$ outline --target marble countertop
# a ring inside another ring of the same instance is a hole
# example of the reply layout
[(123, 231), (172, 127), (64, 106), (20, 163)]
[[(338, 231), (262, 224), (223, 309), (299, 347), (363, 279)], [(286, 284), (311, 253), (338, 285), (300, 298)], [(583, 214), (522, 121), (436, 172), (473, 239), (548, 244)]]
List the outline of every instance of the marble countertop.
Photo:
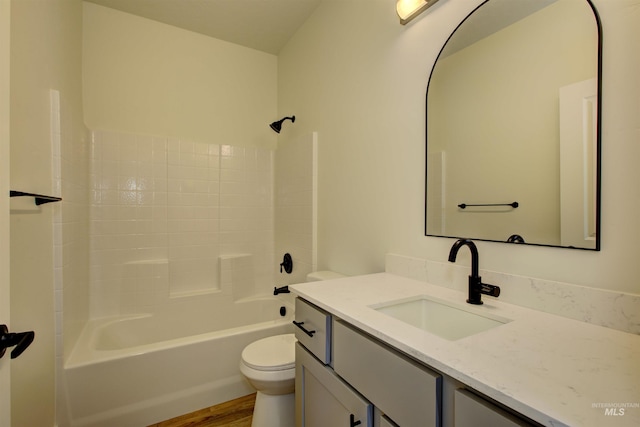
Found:
[[(640, 336), (503, 303), (498, 299), (483, 295), (483, 306), (469, 306), (465, 302), (467, 295), (450, 289), (387, 273), (381, 273), (320, 282), (303, 283), (289, 286), (294, 293), (418, 360), (546, 426), (640, 426)], [(450, 341), (376, 311), (368, 306), (421, 295), (437, 298), (477, 312), (507, 318), (512, 321), (489, 330), (456, 340)]]

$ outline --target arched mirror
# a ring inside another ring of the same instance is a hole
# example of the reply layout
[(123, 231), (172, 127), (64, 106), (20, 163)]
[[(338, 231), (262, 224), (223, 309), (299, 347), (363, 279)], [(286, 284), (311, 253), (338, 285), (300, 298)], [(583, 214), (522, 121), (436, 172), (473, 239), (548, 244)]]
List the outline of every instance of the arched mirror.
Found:
[(588, 0), (488, 0), (475, 9), (456, 29), (440, 52), (431, 74), (427, 91), (426, 235), (599, 250), (600, 114), (601, 35), (599, 19), (593, 5)]

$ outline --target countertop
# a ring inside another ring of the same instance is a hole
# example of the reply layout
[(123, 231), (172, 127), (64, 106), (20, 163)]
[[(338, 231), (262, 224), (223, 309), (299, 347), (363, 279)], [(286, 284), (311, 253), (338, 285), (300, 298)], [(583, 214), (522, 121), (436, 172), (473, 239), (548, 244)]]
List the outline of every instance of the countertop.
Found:
[[(483, 295), (483, 306), (471, 306), (465, 303), (467, 295), (450, 289), (387, 273), (381, 273), (319, 282), (304, 283), (289, 286), (294, 293), (418, 360), (546, 426), (640, 426), (640, 336), (565, 318), (501, 302), (497, 299)], [(512, 319), (509, 323), (454, 341), (450, 341), (376, 311), (368, 306), (421, 295), (440, 299), (474, 311)]]

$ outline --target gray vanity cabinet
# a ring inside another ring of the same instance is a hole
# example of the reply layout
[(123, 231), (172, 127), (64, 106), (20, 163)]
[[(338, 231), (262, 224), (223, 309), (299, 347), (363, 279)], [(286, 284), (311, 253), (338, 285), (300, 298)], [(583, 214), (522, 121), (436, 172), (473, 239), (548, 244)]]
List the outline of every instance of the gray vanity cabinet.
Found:
[(503, 427), (533, 427), (534, 425), (514, 416), (480, 397), (464, 389), (459, 389), (455, 391), (455, 427), (475, 427), (480, 426)]
[(295, 335), (298, 341), (304, 345), (304, 347), (317, 357), (323, 364), (330, 364), (331, 358), (331, 337), (332, 317), (329, 313), (310, 303), (299, 298), (296, 298), (295, 305)]
[(346, 384), (328, 367), (320, 362), (299, 343), (296, 343), (296, 427), (356, 427), (373, 427), (373, 406), (358, 393)]
[(360, 331), (354, 330), (342, 321), (334, 320), (333, 327), (333, 345), (334, 369), (337, 374), (361, 393), (394, 422), (401, 426), (410, 426), (439, 427), (441, 423), (441, 397), (442, 377), (437, 373), (366, 336)]
[(375, 417), (374, 427), (397, 427), (397, 425), (390, 420), (385, 416), (384, 415), (380, 415)]
[(342, 320), (338, 319), (316, 306), (298, 298), (296, 302), (296, 336), (299, 340), (296, 344), (296, 427), (502, 427), (540, 426), (522, 418), (478, 395), (466, 390), (466, 385), (448, 376), (444, 376)]

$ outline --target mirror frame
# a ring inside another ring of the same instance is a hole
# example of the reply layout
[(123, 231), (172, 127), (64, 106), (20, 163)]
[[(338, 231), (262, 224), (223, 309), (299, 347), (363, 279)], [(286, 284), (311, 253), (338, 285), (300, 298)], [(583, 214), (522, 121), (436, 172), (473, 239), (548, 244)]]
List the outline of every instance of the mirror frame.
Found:
[[(597, 10), (591, 0), (584, 0), (593, 12), (597, 30), (597, 92), (596, 145), (596, 161), (595, 234), (595, 248), (567, 246), (539, 243), (514, 243), (520, 245), (575, 249), (590, 251), (601, 251), (601, 245), (601, 145), (602, 103), (602, 64), (603, 60), (602, 53), (602, 23)], [(428, 197), (427, 193), (428, 161), (428, 103), (429, 89), (434, 71), (440, 57), (451, 39), (459, 28), (479, 9), (492, 0), (485, 0), (468, 13), (466, 17), (459, 23), (447, 38), (437, 56), (430, 71), (427, 86), (425, 100), (425, 166), (424, 235), (430, 237), (438, 237), (458, 239), (465, 238), (473, 240), (512, 244), (512, 242), (482, 238), (475, 238), (471, 236), (456, 236), (433, 234), (429, 234), (427, 230), (427, 219)]]

